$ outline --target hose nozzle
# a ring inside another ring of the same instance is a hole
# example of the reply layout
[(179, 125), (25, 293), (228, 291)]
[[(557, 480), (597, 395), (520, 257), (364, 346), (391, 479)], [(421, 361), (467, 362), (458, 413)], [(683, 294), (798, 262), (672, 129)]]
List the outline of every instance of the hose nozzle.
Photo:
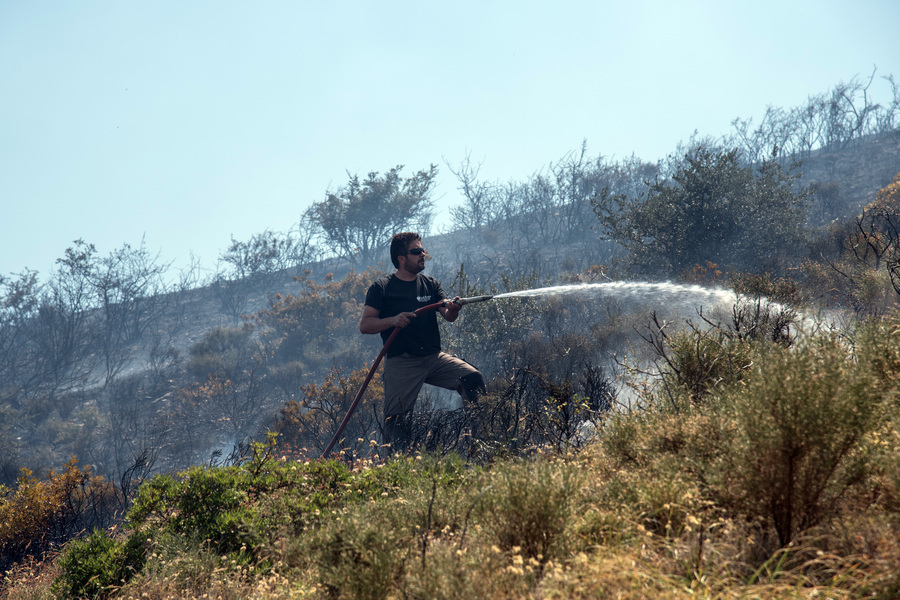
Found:
[(478, 296), (465, 298), (461, 298), (454, 301), (455, 304), (462, 305), (486, 301), (492, 299), (495, 295), (484, 295)]

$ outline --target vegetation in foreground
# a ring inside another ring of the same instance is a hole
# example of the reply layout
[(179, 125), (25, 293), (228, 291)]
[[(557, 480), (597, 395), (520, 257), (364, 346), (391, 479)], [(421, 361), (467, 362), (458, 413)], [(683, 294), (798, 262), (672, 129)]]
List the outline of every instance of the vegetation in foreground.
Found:
[[(385, 462), (301, 460), (281, 455), (275, 436), (255, 445), (241, 465), (193, 468), (174, 476), (158, 476), (141, 487), (124, 526), (69, 543), (56, 560), (41, 566), (22, 564), (6, 576), (5, 598), (575, 598), (620, 597), (894, 598), (900, 591), (900, 430), (896, 411), (900, 395), (900, 318), (874, 319), (845, 337), (821, 332), (787, 344), (725, 336), (708, 345), (709, 333), (696, 331), (677, 334), (696, 343), (670, 343), (668, 356), (684, 368), (663, 373), (668, 382), (642, 395), (642, 410), (607, 414), (596, 440), (578, 451), (538, 448), (527, 458), (498, 458), (480, 467), (449, 454), (394, 458)], [(688, 366), (701, 367), (715, 351), (732, 372), (698, 388)]]

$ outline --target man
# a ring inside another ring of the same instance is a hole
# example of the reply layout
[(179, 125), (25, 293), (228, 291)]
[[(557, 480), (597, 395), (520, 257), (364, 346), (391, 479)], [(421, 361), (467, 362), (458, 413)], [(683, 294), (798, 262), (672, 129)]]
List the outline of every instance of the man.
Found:
[(485, 387), (481, 373), (467, 362), (442, 352), (436, 312), (449, 322), (456, 321), (462, 306), (449, 301), (435, 311), (426, 311), (416, 316), (414, 310), (447, 299), (438, 280), (421, 273), (425, 267), (426, 253), (419, 235), (411, 231), (393, 235), (390, 248), (391, 261), (396, 270), (392, 275), (380, 279), (372, 284), (367, 293), (359, 328), (362, 334), (380, 334), (386, 342), (395, 328), (401, 328), (386, 352), (384, 375), (385, 404), (384, 409), (384, 441), (395, 451), (407, 451), (411, 442), (412, 427), (411, 416), (419, 391), (424, 383), (458, 391), (468, 405), (474, 404)]

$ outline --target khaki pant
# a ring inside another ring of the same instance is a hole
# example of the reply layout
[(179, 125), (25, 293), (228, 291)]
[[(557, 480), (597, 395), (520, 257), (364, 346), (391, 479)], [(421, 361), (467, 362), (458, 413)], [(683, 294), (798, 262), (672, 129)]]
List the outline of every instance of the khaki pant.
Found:
[(464, 396), (460, 381), (461, 377), (477, 372), (477, 369), (465, 361), (445, 353), (441, 352), (426, 356), (416, 356), (405, 353), (385, 360), (384, 380), (385, 402), (384, 413), (385, 417), (403, 414), (413, 409), (421, 387), (425, 383), (446, 389), (455, 390)]

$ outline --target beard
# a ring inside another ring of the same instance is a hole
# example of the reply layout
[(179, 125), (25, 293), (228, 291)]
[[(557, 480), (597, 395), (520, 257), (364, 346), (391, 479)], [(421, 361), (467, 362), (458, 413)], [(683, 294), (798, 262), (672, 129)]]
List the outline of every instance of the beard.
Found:
[(418, 260), (414, 263), (407, 265), (407, 270), (413, 274), (417, 274), (425, 270), (425, 262), (423, 258), (422, 260)]

